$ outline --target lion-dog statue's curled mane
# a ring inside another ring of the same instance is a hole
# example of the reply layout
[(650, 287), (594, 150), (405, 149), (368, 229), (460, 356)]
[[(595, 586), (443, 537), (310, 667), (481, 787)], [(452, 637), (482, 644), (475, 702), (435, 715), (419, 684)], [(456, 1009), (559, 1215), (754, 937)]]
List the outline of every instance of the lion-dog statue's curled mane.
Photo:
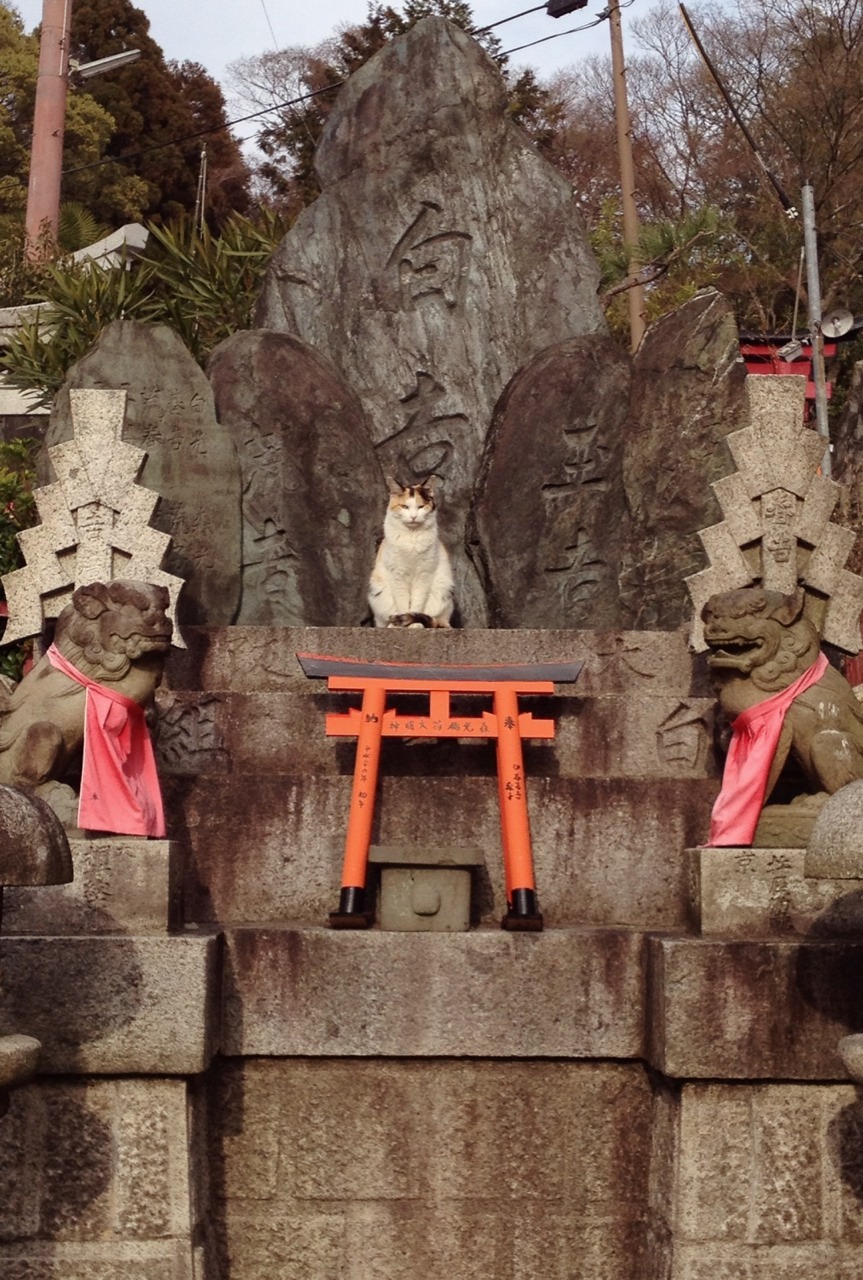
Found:
[[(151, 706), (171, 643), (172, 624), (166, 613), (170, 597), (164, 587), (128, 580), (116, 580), (107, 584), (96, 583), (78, 588), (57, 619), (54, 643), (61, 655), (86, 676), (118, 692), (143, 707)], [(86, 689), (56, 667), (44, 655), (11, 693), (0, 696), (0, 782), (8, 785), (35, 788), (52, 781), (61, 781), (80, 755), (83, 744)]]
[[(720, 706), (729, 719), (791, 685), (817, 660), (821, 649), (818, 631), (804, 613), (805, 595), (801, 587), (792, 596), (758, 587), (747, 587), (711, 596), (702, 610), (704, 637), (710, 651), (708, 664), (717, 687)], [(830, 665), (818, 681), (795, 698), (786, 714), (765, 792), (770, 793), (790, 756), (795, 757), (812, 791), (831, 794), (850, 781), (863, 777), (863, 710), (846, 678)]]

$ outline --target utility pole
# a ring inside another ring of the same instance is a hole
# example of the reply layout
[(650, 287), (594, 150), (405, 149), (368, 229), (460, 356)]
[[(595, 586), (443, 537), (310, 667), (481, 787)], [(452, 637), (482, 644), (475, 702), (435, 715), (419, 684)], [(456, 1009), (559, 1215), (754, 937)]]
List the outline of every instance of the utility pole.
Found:
[(824, 361), (824, 339), (822, 329), (822, 309), (817, 249), (817, 240), (813, 189), (807, 181), (803, 186), (801, 193), (810, 333), (815, 389), (816, 425), (818, 432), (824, 439), (826, 448), (822, 464), (822, 474), (829, 478), (833, 469), (830, 450), (826, 380)]
[(32, 257), (37, 256), (39, 239), (46, 225), (56, 241), (58, 228), (68, 75), (68, 67), (72, 13), (72, 0), (43, 0), (42, 26), (26, 216), (27, 253)]
[[(610, 0), (604, 16), (608, 15), (610, 28), (616, 134), (621, 178), (621, 200), (624, 241), (628, 256), (628, 288), (631, 346), (633, 352), (637, 349), (645, 331), (644, 287), (640, 275), (642, 265), (637, 256), (639, 226), (635, 196), (635, 181), (631, 134), (631, 125), (628, 105), (619, 0)], [(585, 7), (588, 0), (547, 0), (546, 9), (548, 16), (558, 18)]]
[(626, 89), (625, 68), (619, 0), (610, 0), (608, 7), (610, 31), (616, 129), (621, 181), (622, 212), (624, 241), (628, 254), (628, 269), (633, 282), (628, 290), (631, 344), (633, 353), (638, 347), (646, 329), (644, 311), (644, 288), (639, 278), (642, 264), (638, 261), (637, 250), (639, 235), (639, 224), (635, 196), (635, 180), (631, 134), (631, 126)]

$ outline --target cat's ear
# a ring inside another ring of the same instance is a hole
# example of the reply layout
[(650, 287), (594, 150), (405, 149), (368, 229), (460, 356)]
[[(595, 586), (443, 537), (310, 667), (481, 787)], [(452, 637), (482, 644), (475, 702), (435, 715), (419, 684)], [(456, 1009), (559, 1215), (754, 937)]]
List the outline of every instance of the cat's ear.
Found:
[(385, 475), (385, 479), (389, 491), (392, 496), (397, 496), (401, 494), (404, 488), (396, 479), (389, 475)]
[(431, 473), (428, 477), (423, 480), (419, 486), (429, 492), (429, 494), (433, 495), (438, 477), (435, 473)]

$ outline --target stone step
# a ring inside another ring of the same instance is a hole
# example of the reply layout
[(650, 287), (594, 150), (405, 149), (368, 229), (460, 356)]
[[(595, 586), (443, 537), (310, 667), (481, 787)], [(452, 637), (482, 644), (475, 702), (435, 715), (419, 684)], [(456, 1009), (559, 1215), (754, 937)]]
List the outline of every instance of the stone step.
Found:
[[(246, 774), (165, 779), (167, 808), (176, 825), (168, 834), (185, 845), (184, 919), (205, 924), (234, 924), (273, 921), (323, 922), (337, 905), (352, 778), (270, 774), (251, 784)], [(688, 888), (683, 849), (705, 839), (717, 785), (710, 779), (613, 780), (528, 777), (527, 791), (538, 895), (547, 926), (578, 924), (656, 929), (683, 927), (688, 919)], [(372, 840), (374, 844), (478, 845), (485, 854), (485, 865), (475, 877), (474, 918), (496, 924), (505, 911), (497, 785), (492, 777), (382, 777)]]
[(574, 696), (631, 695), (642, 689), (674, 693), (682, 697), (712, 696), (705, 660), (689, 654), (686, 631), (606, 632), (555, 630), (425, 630), (322, 627), (288, 628), (236, 626), (183, 628), (186, 650), (172, 649), (166, 672), (166, 686), (175, 690), (253, 692), (323, 692), (325, 681), (307, 679), (295, 657), (298, 652), (394, 662), (465, 664), (497, 664), (584, 661), (584, 668), (570, 691)]
[[(321, 692), (312, 681), (308, 692), (160, 692), (156, 738), (160, 772), (173, 775), (294, 773), (333, 776), (353, 773), (357, 739), (326, 736), (325, 715), (359, 705), (358, 695)], [(523, 697), (519, 706), (539, 720), (551, 720), (556, 728), (553, 740), (524, 739), (525, 767), (529, 777), (545, 776), (646, 779), (719, 777), (719, 768), (712, 744), (714, 701), (710, 698), (683, 698), (669, 692), (640, 690), (638, 695)], [(394, 695), (387, 705), (398, 709), (400, 721), (417, 729), (413, 738), (383, 738), (381, 773), (439, 776), (489, 776), (495, 773), (494, 739), (427, 738), (423, 733), (429, 702), (418, 695)], [(453, 712), (476, 717), (491, 704), (482, 698), (453, 703)]]

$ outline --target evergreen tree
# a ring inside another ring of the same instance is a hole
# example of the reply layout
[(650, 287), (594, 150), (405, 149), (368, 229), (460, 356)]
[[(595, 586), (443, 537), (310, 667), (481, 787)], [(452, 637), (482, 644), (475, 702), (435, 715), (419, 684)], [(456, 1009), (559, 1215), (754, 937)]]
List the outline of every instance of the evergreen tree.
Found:
[[(97, 216), (116, 220), (116, 214), (164, 220), (194, 209), (198, 183), (201, 141), (186, 137), (208, 127), (221, 129), (206, 138), (218, 174), (233, 174), (229, 185), (234, 208), (247, 207), (247, 177), (239, 145), (227, 131), (224, 99), (218, 86), (198, 64), (185, 63), (180, 66), (166, 64), (162, 50), (149, 34), (149, 22), (144, 12), (126, 0), (76, 0), (73, 12), (71, 54), (84, 64), (130, 48), (140, 49), (142, 56), (134, 63), (87, 82), (89, 92), (113, 118), (116, 127), (105, 153), (110, 157), (130, 156), (129, 160), (104, 168), (92, 207)], [(218, 200), (221, 218), (228, 210), (223, 189)]]

